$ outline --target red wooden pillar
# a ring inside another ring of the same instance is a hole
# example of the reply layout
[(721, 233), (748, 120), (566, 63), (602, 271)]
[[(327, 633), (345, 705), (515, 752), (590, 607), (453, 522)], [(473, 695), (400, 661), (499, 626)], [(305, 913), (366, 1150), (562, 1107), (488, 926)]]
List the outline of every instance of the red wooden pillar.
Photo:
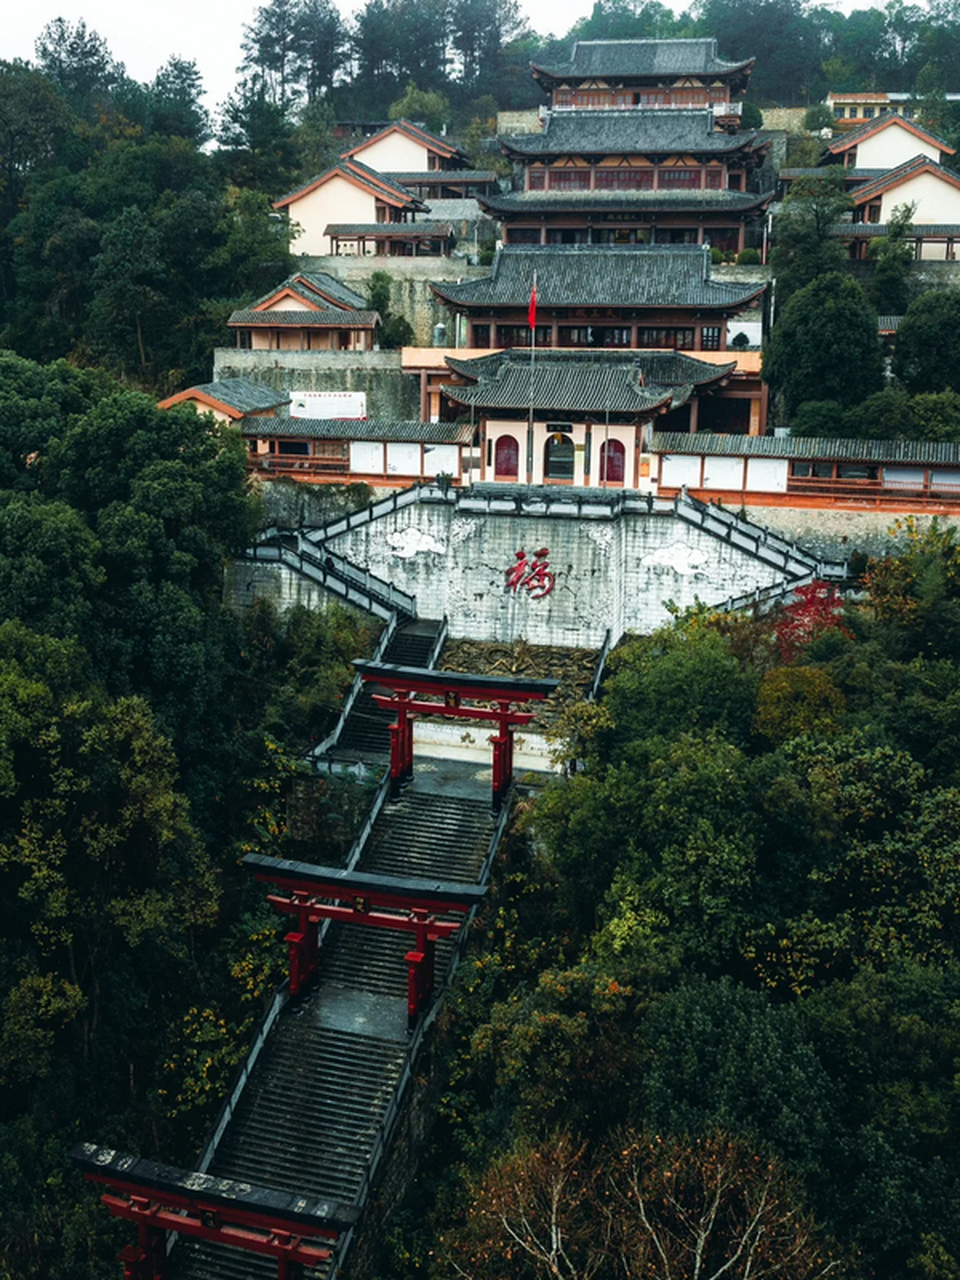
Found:
[(408, 965), (408, 1030), (412, 1032), (433, 991), (435, 980), (435, 941), (430, 938), (426, 920), (418, 920), (416, 949), (406, 953), (405, 959)]
[(304, 906), (298, 913), (298, 928), (284, 936), (289, 948), (289, 970), (290, 990), (291, 996), (297, 996), (318, 973), (318, 924), (309, 920), (309, 910)]
[(404, 764), (404, 752), (403, 731), (399, 722), (389, 725), (390, 743), (390, 799), (396, 801), (399, 797), (405, 771)]
[(501, 733), (492, 738), (493, 755), (492, 804), (493, 812), (498, 813), (502, 805), (504, 790), (504, 758), (505, 738)]
[[(124, 1280), (167, 1280), (168, 1275), (165, 1230), (152, 1226), (141, 1220), (138, 1224), (138, 1242), (136, 1246), (129, 1246), (122, 1250), (119, 1256), (124, 1265)], [(151, 1202), (141, 1197), (132, 1197), (131, 1202), (135, 1207), (138, 1203), (146, 1209)]]
[(390, 728), (390, 800), (398, 799), (402, 785), (413, 777), (413, 722), (406, 705), (411, 695), (405, 692), (398, 692), (395, 697), (397, 708), (397, 720)]
[(413, 778), (414, 770), (414, 722), (412, 717), (408, 715), (405, 718), (405, 753), (406, 767), (404, 781), (408, 781)]
[(124, 1267), (123, 1280), (151, 1280), (147, 1270), (147, 1255), (138, 1245), (128, 1245), (121, 1250), (118, 1256)]

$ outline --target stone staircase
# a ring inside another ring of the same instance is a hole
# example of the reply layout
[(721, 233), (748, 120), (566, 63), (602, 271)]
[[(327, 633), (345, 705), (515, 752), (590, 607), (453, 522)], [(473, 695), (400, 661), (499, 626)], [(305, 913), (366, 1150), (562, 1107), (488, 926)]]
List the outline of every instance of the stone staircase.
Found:
[[(348, 1203), (361, 1203), (368, 1172), (409, 1053), (406, 1025), (406, 953), (413, 936), (353, 925), (332, 925), (320, 949), (320, 987), (282, 1011), (257, 1060), (208, 1170), (209, 1174)], [(480, 877), (495, 829), (485, 782), (464, 781), (445, 765), (425, 765), (397, 802), (383, 807), (358, 863), (358, 870), (475, 883)], [(180, 1280), (274, 1280), (277, 1263), (247, 1253), (184, 1240), (173, 1252), (173, 1275)], [(413, 662), (430, 636), (407, 636), (397, 648)], [(440, 985), (452, 959), (452, 943), (440, 943), (437, 954), (437, 980)], [(306, 1280), (324, 1280), (333, 1263), (308, 1273)]]
[[(371, 686), (365, 686), (357, 698), (340, 734), (336, 747), (329, 753), (336, 758), (363, 758), (386, 759), (389, 755), (389, 738), (388, 727), (394, 718), (391, 712), (380, 709), (371, 700)], [(419, 619), (398, 627), (382, 657), (382, 661), (402, 666), (425, 667), (428, 663), (442, 624), (437, 620)]]

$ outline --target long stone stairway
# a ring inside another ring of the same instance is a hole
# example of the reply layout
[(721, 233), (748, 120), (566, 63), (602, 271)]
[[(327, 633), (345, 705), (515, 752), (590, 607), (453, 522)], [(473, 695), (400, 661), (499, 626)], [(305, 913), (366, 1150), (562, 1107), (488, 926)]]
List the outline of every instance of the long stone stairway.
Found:
[[(209, 1173), (273, 1188), (360, 1204), (375, 1148), (408, 1058), (405, 955), (412, 936), (354, 925), (332, 925), (321, 947), (319, 987), (286, 1007), (272, 1030), (210, 1165)], [(495, 830), (489, 802), (489, 770), (429, 760), (418, 763), (417, 775), (398, 802), (383, 807), (358, 863), (357, 870), (476, 883), (481, 874)], [(241, 1252), (187, 1243), (176, 1248), (178, 1280), (252, 1280), (276, 1275), (275, 1263)], [(437, 946), (437, 981), (441, 984), (451, 960), (450, 943)], [(312, 1275), (329, 1275), (328, 1267)]]
[[(389, 756), (389, 738), (388, 727), (393, 719), (393, 714), (376, 706), (372, 700), (370, 687), (366, 686), (359, 695), (344, 725), (335, 748), (330, 753), (334, 758), (384, 760)], [(438, 620), (419, 619), (398, 627), (384, 653), (382, 660), (396, 665), (422, 667), (427, 665), (442, 625)]]

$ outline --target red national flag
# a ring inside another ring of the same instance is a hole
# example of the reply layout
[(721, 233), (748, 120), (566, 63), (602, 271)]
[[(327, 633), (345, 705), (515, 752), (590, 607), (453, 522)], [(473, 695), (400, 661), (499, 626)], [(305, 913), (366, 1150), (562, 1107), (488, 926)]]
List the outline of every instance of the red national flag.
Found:
[(528, 310), (528, 324), (531, 330), (535, 329), (536, 323), (537, 297), (537, 286), (536, 275), (535, 273), (532, 286)]

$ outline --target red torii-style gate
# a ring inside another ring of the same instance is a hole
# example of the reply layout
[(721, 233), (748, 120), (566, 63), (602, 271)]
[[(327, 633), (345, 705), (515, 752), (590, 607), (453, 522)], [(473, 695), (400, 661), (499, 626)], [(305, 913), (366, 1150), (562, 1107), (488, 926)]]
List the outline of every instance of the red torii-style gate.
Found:
[[(373, 661), (355, 660), (354, 665), (364, 682), (377, 684), (393, 690), (391, 695), (373, 694), (373, 700), (379, 706), (396, 711), (397, 719), (390, 727), (390, 763), (391, 799), (397, 799), (403, 784), (413, 776), (413, 716), (417, 714), (495, 722), (499, 730), (493, 737), (493, 810), (499, 811), (512, 782), (513, 768), (513, 731), (516, 726), (529, 724), (534, 713), (512, 710), (512, 704), (546, 700), (558, 687), (558, 680), (491, 676), (408, 667)], [(472, 702), (497, 703), (496, 707), (462, 705), (463, 698)], [(426, 697), (431, 695), (439, 700), (427, 702)]]
[(138, 1224), (138, 1244), (124, 1247), (119, 1256), (124, 1265), (124, 1280), (168, 1280), (167, 1238), (169, 1232), (276, 1259), (278, 1280), (302, 1280), (307, 1266), (314, 1267), (331, 1259), (331, 1245), (358, 1221), (359, 1210), (353, 1206), (167, 1166), (92, 1144), (81, 1144), (71, 1152), (71, 1159), (88, 1180), (108, 1186), (101, 1200), (113, 1214)]
[(415, 946), (404, 955), (408, 969), (408, 1026), (413, 1029), (433, 990), (435, 977), (435, 943), (441, 938), (452, 938), (462, 927), (465, 920), (441, 920), (437, 913), (458, 912), (463, 918), (485, 896), (483, 885), (366, 873), (250, 854), (243, 860), (258, 879), (275, 885), (286, 893), (269, 895), (268, 900), (274, 907), (297, 918), (296, 927), (284, 937), (289, 946), (290, 994), (297, 997), (319, 974), (318, 927), (323, 919), (416, 934)]

